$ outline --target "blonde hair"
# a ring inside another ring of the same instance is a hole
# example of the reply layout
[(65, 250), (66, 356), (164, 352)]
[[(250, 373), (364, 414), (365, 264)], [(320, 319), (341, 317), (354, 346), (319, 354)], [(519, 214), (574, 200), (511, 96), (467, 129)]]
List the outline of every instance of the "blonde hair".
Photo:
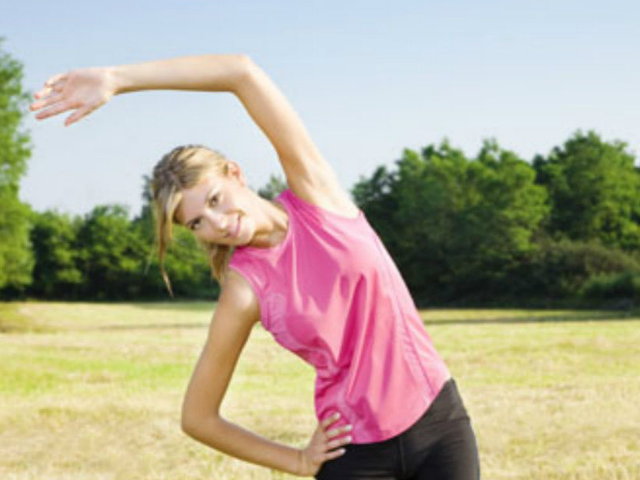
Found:
[[(161, 274), (169, 293), (173, 298), (173, 293), (169, 279), (164, 267), (164, 261), (167, 249), (172, 240), (172, 227), (173, 223), (181, 224), (174, 215), (182, 199), (182, 190), (194, 187), (209, 174), (228, 175), (229, 160), (222, 154), (203, 145), (190, 144), (175, 148), (163, 156), (154, 168), (151, 184), (151, 191), (153, 203), (157, 249)], [(206, 252), (213, 279), (214, 277), (221, 285), (227, 272), (229, 260), (234, 250), (231, 246), (206, 242), (198, 239), (198, 242)]]

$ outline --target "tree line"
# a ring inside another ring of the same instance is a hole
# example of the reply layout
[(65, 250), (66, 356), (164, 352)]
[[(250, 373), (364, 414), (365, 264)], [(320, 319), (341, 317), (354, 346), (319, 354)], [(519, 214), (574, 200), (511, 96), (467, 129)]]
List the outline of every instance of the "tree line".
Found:
[[(604, 141), (595, 131), (578, 131), (547, 155), (537, 155), (528, 163), (514, 152), (500, 148), (496, 139), (485, 139), (479, 153), (470, 159), (446, 139), (417, 151), (406, 149), (393, 166), (381, 165), (369, 176), (362, 176), (349, 191), (394, 258), (418, 305), (542, 305), (629, 306), (640, 303), (640, 170), (625, 141)], [(0, 49), (0, 299), (32, 298), (66, 300), (133, 300), (168, 298), (156, 261), (148, 177), (143, 177), (143, 208), (133, 219), (126, 205), (99, 205), (83, 217), (53, 210), (38, 212), (19, 200), (19, 185), (32, 150), (29, 134), (20, 129), (31, 95), (22, 88), (22, 65)], [(179, 226), (165, 262), (177, 298), (216, 299), (220, 288), (210, 276), (206, 258), (190, 232)], [(258, 193), (265, 198), (273, 198), (287, 185), (274, 175)]]
[(352, 194), (386, 244), (419, 304), (475, 305), (510, 304), (625, 307), (640, 304), (640, 172), (634, 156), (621, 141), (606, 142), (595, 132), (578, 130), (561, 146), (554, 147), (547, 156), (538, 155), (529, 163), (513, 152), (500, 148), (496, 139), (486, 140), (475, 158), (468, 158), (445, 139), (439, 146), (431, 145), (418, 152), (407, 149), (391, 171), (382, 165), (368, 178), (363, 178), (353, 187)]

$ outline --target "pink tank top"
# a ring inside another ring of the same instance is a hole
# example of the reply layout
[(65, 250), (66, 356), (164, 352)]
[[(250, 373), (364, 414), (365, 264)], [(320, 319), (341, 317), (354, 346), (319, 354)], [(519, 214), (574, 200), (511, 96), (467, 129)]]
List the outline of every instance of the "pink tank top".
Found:
[(286, 188), (275, 200), (286, 208), (289, 215), (289, 226), (284, 240), (273, 248), (236, 247), (228, 267), (239, 272), (250, 282), (258, 298), (262, 324), (280, 344), (313, 366), (316, 371), (314, 400), (317, 420), (321, 421), (338, 410), (342, 416), (334, 425), (353, 424), (353, 443), (369, 443), (382, 441), (402, 433), (421, 417), (451, 375), (426, 330), (408, 289), (394, 262), (361, 210), (355, 219), (340, 215), (305, 201)]

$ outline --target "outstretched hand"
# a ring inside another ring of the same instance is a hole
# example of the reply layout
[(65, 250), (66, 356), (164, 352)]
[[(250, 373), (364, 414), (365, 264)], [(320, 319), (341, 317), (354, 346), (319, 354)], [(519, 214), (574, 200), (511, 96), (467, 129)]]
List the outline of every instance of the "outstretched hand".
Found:
[(338, 427), (328, 430), (329, 426), (334, 423), (339, 419), (339, 413), (335, 413), (318, 424), (314, 432), (309, 445), (300, 451), (300, 463), (298, 471), (299, 476), (314, 476), (320, 469), (322, 464), (326, 461), (340, 456), (346, 453), (344, 449), (332, 450), (353, 441), (351, 436), (344, 436), (340, 438), (334, 438), (343, 433), (350, 431), (352, 426), (348, 425)]
[(84, 117), (109, 101), (116, 92), (116, 85), (111, 70), (107, 67), (93, 67), (80, 69), (54, 75), (46, 81), (43, 88), (34, 95), (37, 100), (32, 103), (29, 108), (33, 111), (42, 110), (36, 115), (36, 119), (40, 120), (69, 110), (76, 109), (65, 121), (63, 125), (68, 126)]

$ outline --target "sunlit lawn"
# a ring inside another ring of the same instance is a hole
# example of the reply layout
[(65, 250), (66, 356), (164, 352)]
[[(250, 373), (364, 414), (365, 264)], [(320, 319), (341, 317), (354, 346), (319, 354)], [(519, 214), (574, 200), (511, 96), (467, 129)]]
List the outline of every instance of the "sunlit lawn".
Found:
[[(182, 396), (206, 336), (214, 303), (160, 304), (78, 304), (32, 302), (0, 305), (0, 356), (0, 479), (173, 479), (274, 479), (297, 478), (224, 456), (182, 434), (179, 424)], [(640, 314), (588, 311), (424, 310), (426, 327), (457, 381), (478, 438), (483, 479), (640, 479)], [(313, 411), (313, 369), (280, 346), (257, 324), (242, 356), (223, 405), (223, 416), (266, 437), (293, 446), (305, 445), (315, 426)], [(24, 331), (29, 324), (38, 328)]]

